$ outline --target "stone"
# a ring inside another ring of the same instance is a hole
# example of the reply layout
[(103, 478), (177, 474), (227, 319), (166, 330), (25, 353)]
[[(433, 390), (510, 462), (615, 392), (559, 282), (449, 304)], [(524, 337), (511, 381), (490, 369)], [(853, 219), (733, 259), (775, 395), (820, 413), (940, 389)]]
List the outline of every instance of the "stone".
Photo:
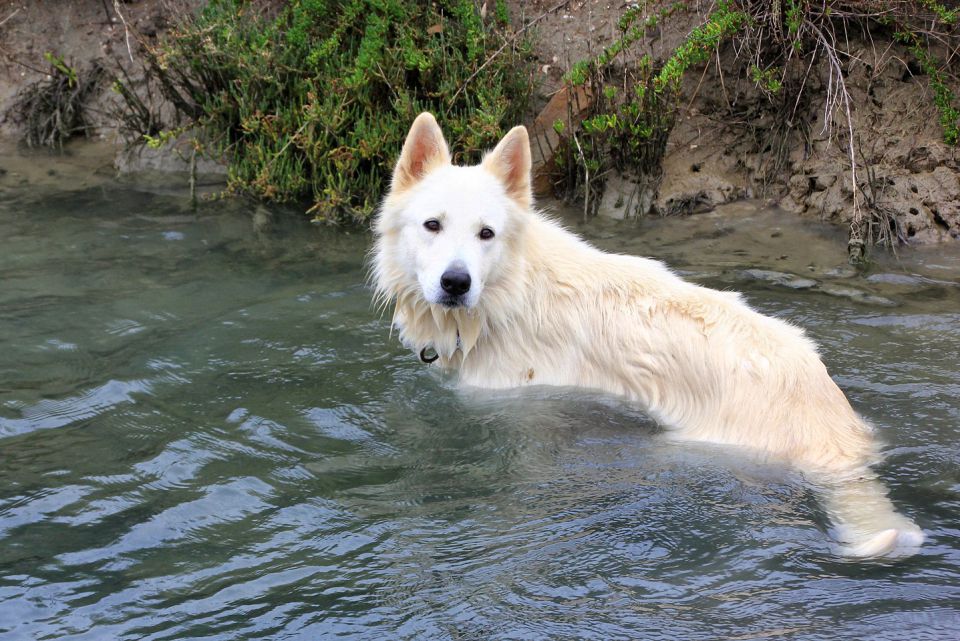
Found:
[(619, 220), (623, 220), (637, 215), (640, 204), (638, 197), (639, 188), (638, 184), (621, 176), (615, 174), (608, 177), (603, 188), (603, 192), (600, 203), (597, 209), (597, 215)]
[(556, 92), (534, 121), (531, 132), (531, 147), (533, 180), (532, 185), (534, 193), (541, 196), (550, 194), (553, 188), (552, 175), (556, 169), (556, 158), (562, 138), (554, 128), (554, 123), (559, 120), (565, 124), (565, 135), (569, 135), (570, 128), (578, 125), (594, 104), (593, 94), (589, 87), (584, 85), (575, 87), (565, 86)]
[(759, 269), (749, 269), (741, 272), (741, 276), (751, 280), (757, 280), (792, 289), (809, 289), (818, 285), (818, 282), (812, 279), (804, 278), (790, 273)]
[(862, 290), (850, 287), (831, 284), (825, 284), (819, 289), (824, 293), (835, 297), (846, 298), (861, 303), (886, 307), (897, 307), (898, 303), (888, 298), (882, 296), (871, 294)]

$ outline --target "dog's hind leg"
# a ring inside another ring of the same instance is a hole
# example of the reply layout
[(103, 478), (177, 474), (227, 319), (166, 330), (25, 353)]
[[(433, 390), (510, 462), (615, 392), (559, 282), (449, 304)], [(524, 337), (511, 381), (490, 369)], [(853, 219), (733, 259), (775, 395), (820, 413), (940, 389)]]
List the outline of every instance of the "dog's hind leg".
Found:
[(871, 471), (865, 470), (862, 474), (830, 478), (814, 477), (822, 493), (822, 502), (835, 529), (835, 535), (841, 546), (841, 552), (844, 556), (862, 558), (889, 556), (906, 556), (914, 553), (924, 540), (924, 533), (912, 520), (897, 511), (889, 498), (885, 487)]

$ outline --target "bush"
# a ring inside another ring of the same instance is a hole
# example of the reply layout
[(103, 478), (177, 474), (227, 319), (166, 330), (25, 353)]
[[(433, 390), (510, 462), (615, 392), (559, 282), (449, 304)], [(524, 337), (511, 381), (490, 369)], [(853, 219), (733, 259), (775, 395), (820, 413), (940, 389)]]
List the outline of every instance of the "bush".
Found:
[[(458, 161), (471, 161), (521, 118), (532, 86), (526, 62), (527, 44), (509, 33), (501, 0), (488, 20), (482, 19), (473, 0), (442, 0), (426, 3), (397, 0), (292, 0), (278, 8), (277, 3), (236, 0), (213, 0), (197, 15), (179, 25), (147, 56), (148, 76), (190, 126), (198, 125), (203, 133), (203, 151), (227, 158), (230, 188), (276, 202), (313, 198), (309, 211), (318, 219), (334, 222), (366, 220), (378, 203), (411, 122), (421, 111), (433, 111), (442, 123), (454, 150)], [(171, 136), (141, 130), (139, 134), (157, 142)]]
[(600, 198), (590, 199), (591, 181), (602, 184), (604, 176), (612, 170), (631, 175), (639, 185), (632, 202), (625, 209), (645, 215), (651, 207), (659, 185), (668, 137), (674, 126), (683, 77), (688, 69), (707, 60), (722, 42), (741, 30), (748, 20), (746, 14), (730, 8), (726, 2), (720, 2), (703, 24), (692, 30), (683, 43), (659, 66), (649, 55), (639, 52), (647, 32), (685, 7), (680, 3), (667, 4), (659, 11), (648, 13), (647, 3), (641, 3), (625, 11), (618, 23), (619, 37), (594, 58), (575, 63), (565, 80), (570, 85), (592, 85), (595, 96), (589, 115), (578, 123), (555, 123), (557, 132), (572, 131), (558, 163), (565, 169), (569, 195), (585, 197), (585, 212), (595, 211)]

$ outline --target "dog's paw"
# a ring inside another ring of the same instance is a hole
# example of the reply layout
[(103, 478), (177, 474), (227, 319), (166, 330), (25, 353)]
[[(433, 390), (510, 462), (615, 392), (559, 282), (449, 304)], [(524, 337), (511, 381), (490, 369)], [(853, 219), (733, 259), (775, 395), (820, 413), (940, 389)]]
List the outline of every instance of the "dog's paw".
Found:
[(925, 539), (925, 535), (921, 529), (913, 523), (910, 523), (898, 529), (898, 533), (897, 544), (898, 548), (903, 548), (907, 549), (920, 547), (923, 543)]
[(899, 534), (899, 530), (891, 528), (883, 531), (873, 536), (868, 540), (851, 545), (845, 545), (842, 551), (845, 556), (856, 558), (869, 558), (883, 556), (887, 555), (896, 549), (897, 542)]
[(911, 523), (904, 527), (887, 529), (875, 534), (866, 540), (846, 545), (842, 548), (842, 554), (847, 557), (862, 559), (885, 557), (894, 558), (909, 556), (916, 553), (925, 538), (922, 529)]

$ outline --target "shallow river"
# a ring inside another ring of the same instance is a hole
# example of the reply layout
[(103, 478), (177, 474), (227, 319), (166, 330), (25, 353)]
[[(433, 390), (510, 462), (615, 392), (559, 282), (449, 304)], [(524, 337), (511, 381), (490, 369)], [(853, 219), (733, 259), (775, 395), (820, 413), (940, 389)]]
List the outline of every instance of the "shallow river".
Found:
[(15, 158), (0, 158), (0, 266), (0, 638), (19, 639), (758, 639), (950, 639), (960, 634), (960, 251), (942, 248), (912, 251), (880, 260), (866, 276), (843, 270), (843, 242), (835, 233), (747, 203), (683, 220), (580, 224), (574, 211), (568, 222), (605, 248), (663, 257), (688, 276), (711, 286), (740, 289), (757, 308), (806, 327), (856, 408), (878, 427), (888, 456), (880, 471), (898, 506), (924, 527), (929, 539), (917, 556), (890, 562), (846, 562), (833, 555), (825, 517), (810, 487), (795, 472), (756, 464), (734, 450), (669, 443), (640, 411), (615, 398), (569, 389), (536, 389), (521, 394), (463, 395), (401, 348), (370, 304), (362, 260), (370, 238), (311, 226), (288, 212), (268, 213), (238, 201), (214, 201), (191, 210), (184, 194), (115, 180), (85, 163)]

